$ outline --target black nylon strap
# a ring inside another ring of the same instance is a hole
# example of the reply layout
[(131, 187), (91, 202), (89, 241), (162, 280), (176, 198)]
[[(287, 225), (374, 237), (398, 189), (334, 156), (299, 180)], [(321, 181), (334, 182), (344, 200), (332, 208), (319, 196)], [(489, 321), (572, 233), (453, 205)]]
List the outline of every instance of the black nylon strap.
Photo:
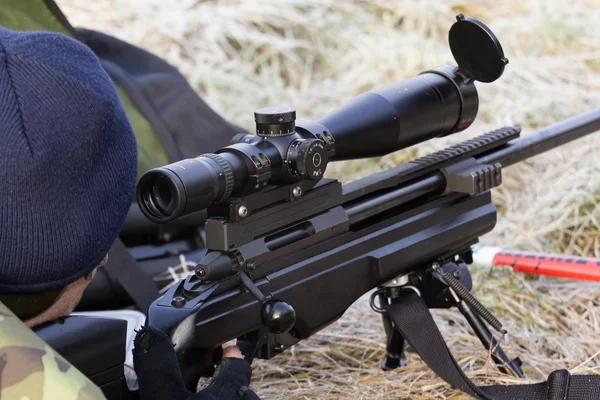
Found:
[(590, 375), (572, 375), (566, 370), (555, 371), (549, 376), (548, 381), (536, 384), (477, 386), (463, 373), (447, 346), (425, 302), (414, 291), (407, 291), (402, 297), (395, 299), (387, 308), (387, 312), (395, 327), (403, 337), (436, 374), (454, 387), (476, 398), (490, 400), (517, 399), (530, 400), (587, 400), (600, 399), (600, 376)]
[(118, 281), (132, 299), (139, 310), (146, 314), (150, 305), (155, 299), (159, 297), (159, 292), (156, 286), (150, 277), (142, 270), (121, 240), (117, 239), (108, 253), (108, 261), (103, 268), (114, 280)]

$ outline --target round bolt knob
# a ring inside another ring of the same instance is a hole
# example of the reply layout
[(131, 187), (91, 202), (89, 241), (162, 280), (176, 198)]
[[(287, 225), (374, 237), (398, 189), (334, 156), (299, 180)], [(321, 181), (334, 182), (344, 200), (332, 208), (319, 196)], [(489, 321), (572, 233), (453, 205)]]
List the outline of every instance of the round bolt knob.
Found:
[(290, 135), (295, 133), (295, 129), (296, 111), (289, 107), (267, 107), (256, 110), (254, 114), (255, 118), (257, 135), (263, 137), (273, 137)]
[(268, 299), (262, 304), (260, 313), (261, 321), (272, 333), (279, 334), (285, 333), (292, 329), (295, 323), (296, 319), (295, 311), (291, 305), (283, 301), (276, 299)]

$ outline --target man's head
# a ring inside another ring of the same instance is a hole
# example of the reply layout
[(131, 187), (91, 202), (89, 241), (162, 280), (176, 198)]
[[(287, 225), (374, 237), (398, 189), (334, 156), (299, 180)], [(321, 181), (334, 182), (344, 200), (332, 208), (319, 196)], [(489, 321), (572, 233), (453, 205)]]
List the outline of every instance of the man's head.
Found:
[(32, 312), (44, 311), (53, 305), (61, 312), (67, 310), (59, 300), (67, 298), (79, 300), (82, 291), (94, 270), (102, 264), (119, 231), (133, 198), (137, 165), (137, 154), (135, 138), (112, 83), (94, 54), (85, 46), (60, 34), (35, 32), (31, 33), (16, 32), (0, 28), (0, 300), (27, 320)]

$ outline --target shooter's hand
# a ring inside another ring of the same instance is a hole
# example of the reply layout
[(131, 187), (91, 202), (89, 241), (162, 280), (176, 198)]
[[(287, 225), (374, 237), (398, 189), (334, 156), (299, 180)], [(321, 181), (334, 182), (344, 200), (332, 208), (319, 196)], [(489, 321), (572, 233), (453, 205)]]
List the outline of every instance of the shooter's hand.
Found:
[(260, 398), (249, 388), (251, 376), (251, 368), (248, 362), (244, 360), (241, 351), (236, 347), (229, 347), (223, 350), (223, 357), (218, 365), (211, 381), (207, 387), (198, 393), (191, 393), (186, 389), (171, 340), (163, 331), (150, 327), (143, 327), (137, 334), (134, 343), (134, 366), (138, 376), (140, 400), (204, 400), (227, 399), (255, 400)]

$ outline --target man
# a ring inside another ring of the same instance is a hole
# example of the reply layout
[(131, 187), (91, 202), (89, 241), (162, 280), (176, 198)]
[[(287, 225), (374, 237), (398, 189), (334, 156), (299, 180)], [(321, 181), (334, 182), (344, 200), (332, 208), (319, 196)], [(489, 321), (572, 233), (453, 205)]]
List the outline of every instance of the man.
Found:
[[(17, 317), (33, 328), (67, 315), (73, 310), (96, 270), (106, 262), (108, 252), (116, 238), (129, 208), (133, 195), (137, 170), (136, 140), (113, 85), (94, 54), (86, 46), (61, 34), (36, 32), (24, 33), (0, 28), (0, 399), (29, 399), (56, 398), (91, 399), (102, 398), (99, 389), (19, 322)], [(208, 392), (197, 394), (203, 398), (232, 398), (249, 395), (250, 368), (237, 349), (228, 349)], [(147, 378), (159, 365), (147, 366), (145, 359), (160, 352), (160, 358), (171, 359), (175, 356), (169, 341), (168, 347), (159, 348), (158, 344), (168, 342), (166, 335), (146, 327), (136, 340), (136, 356), (139, 361), (141, 399), (154, 398), (156, 392), (148, 389), (153, 380)], [(168, 380), (163, 382), (174, 390), (178, 387), (177, 371), (165, 371)], [(182, 387), (180, 393), (172, 398), (191, 397)]]

